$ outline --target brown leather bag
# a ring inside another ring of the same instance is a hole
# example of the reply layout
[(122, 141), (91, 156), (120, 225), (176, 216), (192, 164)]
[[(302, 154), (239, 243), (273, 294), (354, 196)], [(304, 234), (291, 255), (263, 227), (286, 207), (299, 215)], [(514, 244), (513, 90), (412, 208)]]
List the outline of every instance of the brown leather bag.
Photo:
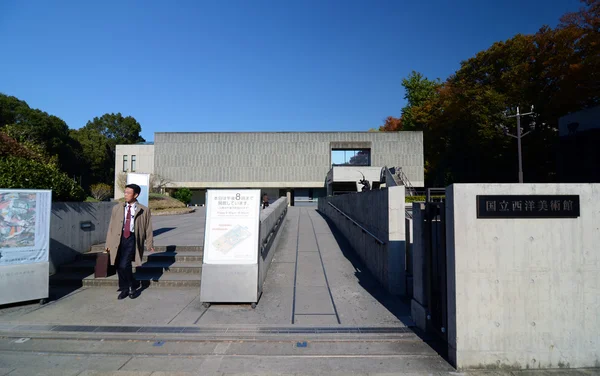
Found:
[(110, 254), (107, 252), (97, 253), (97, 255), (95, 267), (95, 278), (105, 278), (109, 276)]

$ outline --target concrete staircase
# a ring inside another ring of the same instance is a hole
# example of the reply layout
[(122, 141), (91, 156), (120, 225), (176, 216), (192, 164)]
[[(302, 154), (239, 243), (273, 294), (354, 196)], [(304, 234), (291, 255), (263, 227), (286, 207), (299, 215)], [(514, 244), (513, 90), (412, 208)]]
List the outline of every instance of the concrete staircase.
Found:
[[(203, 246), (156, 246), (153, 254), (145, 253), (143, 257), (143, 265), (134, 269), (135, 278), (140, 282), (142, 287), (199, 287), (201, 279), (203, 250)], [(92, 247), (90, 252), (80, 255), (74, 262), (61, 266), (56, 274), (50, 277), (50, 284), (54, 286), (89, 287), (118, 287), (118, 278), (113, 267), (109, 267), (109, 276), (105, 278), (95, 278), (94, 273), (97, 254), (104, 251), (104, 243)]]

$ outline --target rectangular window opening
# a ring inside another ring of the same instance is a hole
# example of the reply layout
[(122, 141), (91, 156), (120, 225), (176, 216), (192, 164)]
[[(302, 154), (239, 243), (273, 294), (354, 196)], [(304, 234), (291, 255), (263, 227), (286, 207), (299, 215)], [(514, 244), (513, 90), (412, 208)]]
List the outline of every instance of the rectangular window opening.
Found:
[(333, 166), (371, 166), (371, 149), (331, 149), (331, 160)]
[(131, 171), (134, 172), (136, 171), (136, 155), (132, 155), (131, 158)]
[(123, 172), (127, 172), (128, 170), (128, 157), (129, 156), (125, 155), (123, 157)]

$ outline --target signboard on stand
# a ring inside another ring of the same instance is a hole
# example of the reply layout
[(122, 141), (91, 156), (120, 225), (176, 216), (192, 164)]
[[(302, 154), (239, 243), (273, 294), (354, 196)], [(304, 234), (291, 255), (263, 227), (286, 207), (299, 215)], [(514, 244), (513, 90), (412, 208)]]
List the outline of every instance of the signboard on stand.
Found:
[(204, 262), (208, 264), (257, 264), (259, 237), (258, 239), (260, 207), (260, 190), (209, 190), (207, 194), (206, 225), (204, 255)]
[(140, 186), (141, 192), (137, 199), (142, 205), (149, 206), (149, 194), (150, 176), (149, 174), (133, 173), (127, 173), (127, 184), (136, 184)]
[(49, 256), (50, 236), (51, 190), (16, 190), (0, 189), (0, 304), (4, 304), (39, 299), (44, 299), (48, 297), (49, 281)]
[(258, 299), (258, 271), (260, 216), (260, 190), (208, 190), (206, 200), (206, 216), (202, 280), (201, 287), (201, 301), (206, 302), (245, 302), (256, 303)]

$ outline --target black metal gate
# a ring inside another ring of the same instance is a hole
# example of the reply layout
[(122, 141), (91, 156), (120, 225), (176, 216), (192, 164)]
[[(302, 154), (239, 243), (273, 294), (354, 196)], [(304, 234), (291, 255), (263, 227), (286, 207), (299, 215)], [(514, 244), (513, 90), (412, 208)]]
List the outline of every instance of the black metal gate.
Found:
[(425, 289), (425, 293), (427, 297), (427, 331), (438, 335), (447, 343), (447, 282), (446, 259), (445, 201), (425, 203), (425, 212), (423, 224), (424, 236)]

